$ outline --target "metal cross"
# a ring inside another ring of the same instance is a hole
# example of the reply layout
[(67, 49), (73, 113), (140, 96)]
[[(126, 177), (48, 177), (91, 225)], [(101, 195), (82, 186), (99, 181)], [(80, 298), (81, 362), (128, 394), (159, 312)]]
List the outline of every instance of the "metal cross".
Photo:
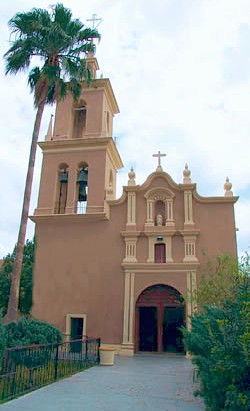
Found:
[[(91, 18), (86, 20), (86, 21), (91, 22), (92, 22), (92, 28), (95, 29), (98, 27), (103, 20), (102, 18), (97, 18), (97, 14), (93, 13)], [(96, 24), (95, 26), (95, 22), (99, 22)]]
[(151, 156), (159, 158), (158, 159), (158, 165), (156, 171), (161, 171), (163, 170), (161, 164), (161, 157), (165, 157), (167, 155), (165, 154), (161, 154), (159, 150), (157, 154), (154, 154)]

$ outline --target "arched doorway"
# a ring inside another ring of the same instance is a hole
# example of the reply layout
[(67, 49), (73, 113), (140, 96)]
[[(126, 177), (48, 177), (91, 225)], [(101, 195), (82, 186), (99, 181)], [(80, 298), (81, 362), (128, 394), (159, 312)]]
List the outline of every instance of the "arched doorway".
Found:
[(182, 339), (182, 335), (179, 329), (184, 324), (185, 312), (185, 305), (181, 294), (175, 289), (169, 286), (159, 284), (149, 287), (142, 292), (138, 298), (136, 304), (136, 340), (137, 351), (173, 352), (183, 352), (184, 350)]

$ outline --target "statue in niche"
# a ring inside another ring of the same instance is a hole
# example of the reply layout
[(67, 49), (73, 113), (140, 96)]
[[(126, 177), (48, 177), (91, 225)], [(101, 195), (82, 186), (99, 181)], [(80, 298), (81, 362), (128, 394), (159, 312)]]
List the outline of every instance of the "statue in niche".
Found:
[(163, 224), (163, 218), (161, 214), (157, 214), (156, 219), (156, 225), (158, 226), (162, 226)]

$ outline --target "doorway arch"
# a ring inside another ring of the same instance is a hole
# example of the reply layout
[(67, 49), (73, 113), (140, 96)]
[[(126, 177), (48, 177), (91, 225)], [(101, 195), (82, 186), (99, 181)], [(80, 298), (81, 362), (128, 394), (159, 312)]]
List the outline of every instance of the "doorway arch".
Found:
[(170, 286), (161, 284), (157, 284), (146, 288), (139, 296), (136, 302), (136, 347), (137, 351), (171, 352), (184, 352), (181, 331), (178, 329), (185, 324), (185, 304), (182, 295), (174, 288)]

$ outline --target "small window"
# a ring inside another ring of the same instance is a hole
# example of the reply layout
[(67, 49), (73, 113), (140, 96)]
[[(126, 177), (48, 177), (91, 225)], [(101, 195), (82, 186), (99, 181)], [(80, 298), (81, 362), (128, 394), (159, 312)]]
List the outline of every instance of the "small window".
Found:
[(86, 123), (86, 117), (87, 113), (86, 106), (83, 104), (79, 105), (81, 106), (75, 108), (74, 113), (73, 135), (73, 139), (82, 138), (84, 133), (85, 133)]

